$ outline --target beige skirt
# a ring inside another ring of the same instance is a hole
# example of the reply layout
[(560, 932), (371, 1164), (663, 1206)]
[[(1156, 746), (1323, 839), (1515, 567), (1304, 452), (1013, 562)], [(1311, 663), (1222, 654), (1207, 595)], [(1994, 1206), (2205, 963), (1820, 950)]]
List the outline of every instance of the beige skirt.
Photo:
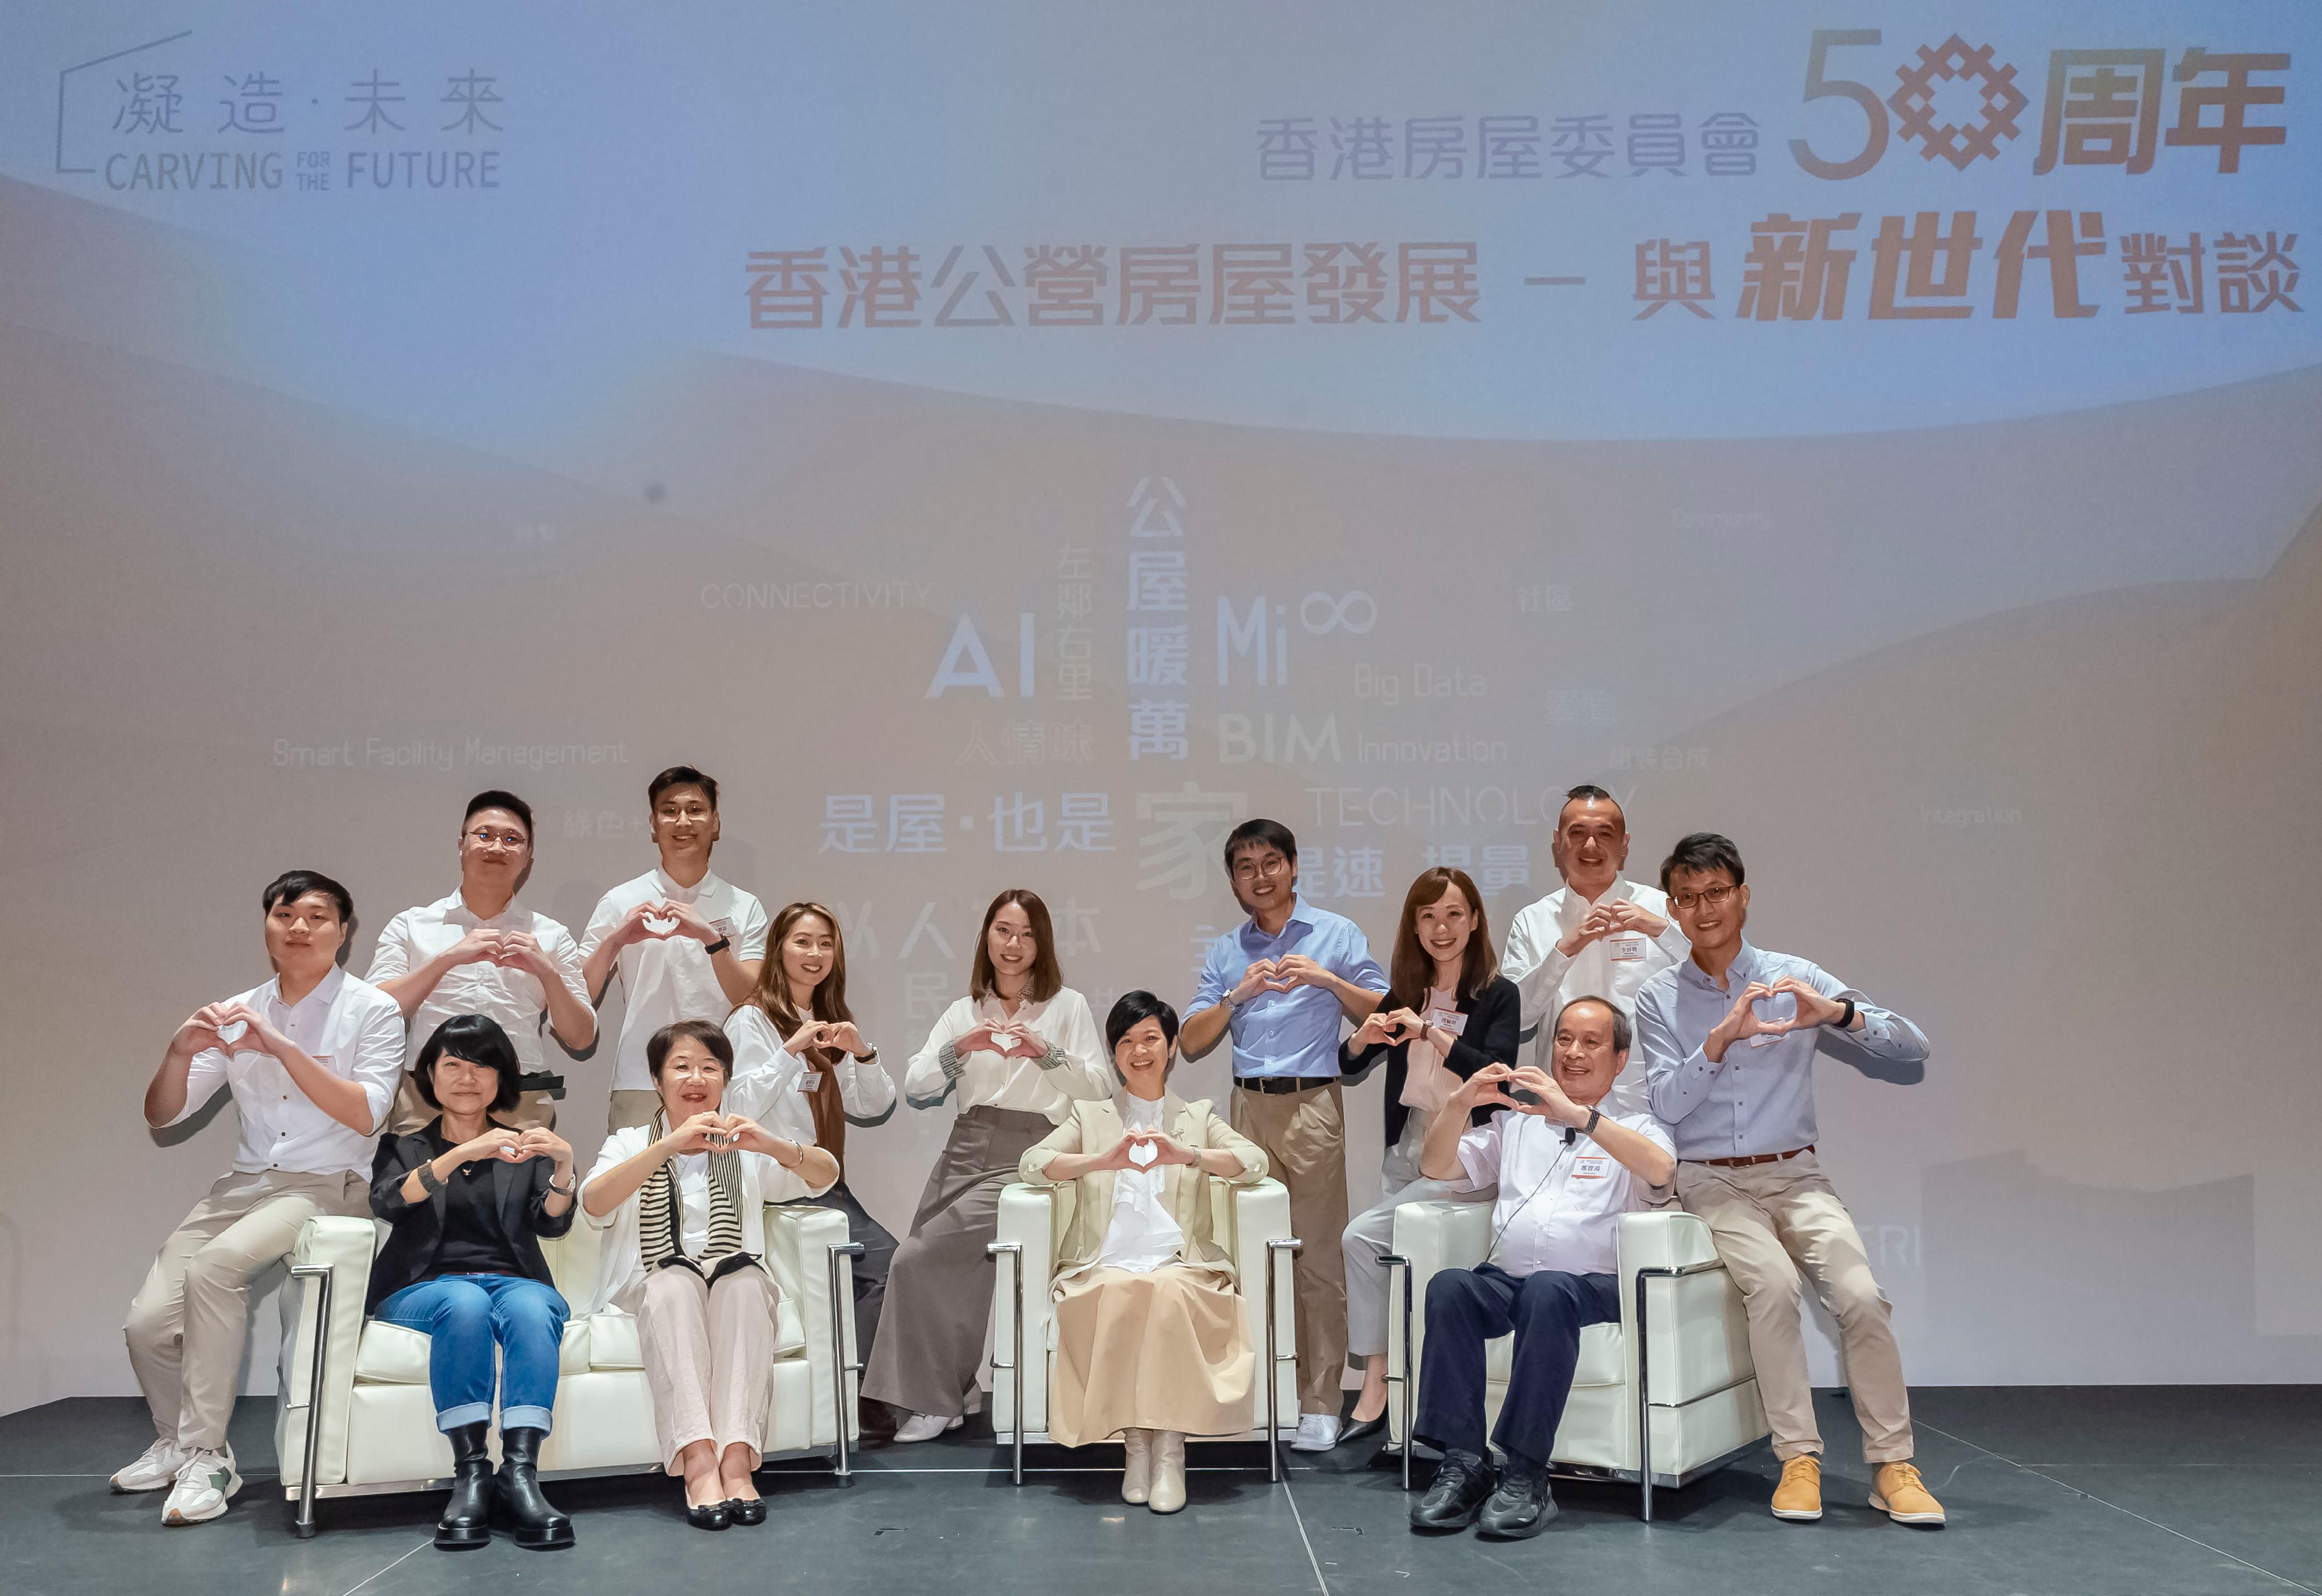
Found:
[(1078, 1446), (1111, 1439), (1131, 1427), (1211, 1436), (1249, 1430), (1255, 1361), (1240, 1300), (1231, 1285), (1212, 1272), (1171, 1263), (1147, 1273), (1104, 1267), (1082, 1273), (1057, 1287), (1055, 1314), (1057, 1345), (1047, 1432), (1059, 1445)]

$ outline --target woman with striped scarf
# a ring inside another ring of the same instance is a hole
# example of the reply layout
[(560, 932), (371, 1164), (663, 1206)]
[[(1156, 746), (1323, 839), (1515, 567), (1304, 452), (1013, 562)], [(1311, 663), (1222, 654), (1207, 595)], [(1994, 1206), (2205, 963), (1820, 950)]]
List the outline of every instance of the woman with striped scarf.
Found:
[(827, 1151), (773, 1133), (748, 1117), (723, 1108), (735, 1053), (717, 1025), (682, 1020), (659, 1030), (647, 1044), (647, 1062), (661, 1104), (649, 1125), (618, 1129), (609, 1135), (580, 1191), (580, 1209), (589, 1225), (604, 1231), (597, 1302), (635, 1314), (665, 1470), (684, 1479), (689, 1523), (711, 1530), (764, 1522), (765, 1509), (753, 1482), (770, 1399), (779, 1292), (763, 1264), (763, 1204), (821, 1194), (837, 1180), (839, 1167)]

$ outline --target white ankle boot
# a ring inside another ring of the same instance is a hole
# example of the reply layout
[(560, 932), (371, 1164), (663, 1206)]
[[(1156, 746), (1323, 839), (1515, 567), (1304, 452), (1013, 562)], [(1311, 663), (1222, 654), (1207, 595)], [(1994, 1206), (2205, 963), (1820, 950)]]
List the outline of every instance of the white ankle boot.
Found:
[(1145, 1505), (1148, 1499), (1151, 1473), (1153, 1431), (1134, 1427), (1125, 1430), (1123, 1436), (1126, 1455), (1121, 1493), (1123, 1501), (1134, 1505)]
[(1186, 1496), (1184, 1436), (1180, 1432), (1160, 1431), (1153, 1433), (1150, 1489), (1147, 1505), (1153, 1512), (1163, 1514), (1174, 1513), (1184, 1508)]

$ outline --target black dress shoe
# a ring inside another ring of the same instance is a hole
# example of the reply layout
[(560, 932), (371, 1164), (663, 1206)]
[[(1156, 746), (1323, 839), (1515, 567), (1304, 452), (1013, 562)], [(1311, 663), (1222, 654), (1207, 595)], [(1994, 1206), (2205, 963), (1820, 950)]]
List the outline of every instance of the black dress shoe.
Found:
[(687, 1521), (692, 1527), (702, 1530), (719, 1531), (727, 1529), (732, 1520), (728, 1502), (719, 1501), (715, 1503), (701, 1505), (688, 1504), (686, 1508)]
[(1486, 1500), (1492, 1494), (1496, 1481), (1489, 1462), (1476, 1454), (1454, 1451), (1446, 1453), (1427, 1491), (1410, 1509), (1411, 1528), (1420, 1531), (1448, 1531), (1464, 1528), (1473, 1522)]
[(1482, 1536), (1507, 1539), (1526, 1538), (1541, 1533), (1560, 1511), (1552, 1496), (1548, 1471), (1540, 1465), (1511, 1455), (1496, 1488), (1481, 1509), (1477, 1529)]
[(480, 1421), (447, 1432), (454, 1453), (454, 1478), (451, 1495), (435, 1531), (434, 1544), (443, 1549), (471, 1549), (488, 1545), (490, 1537), (489, 1523), (496, 1473), (488, 1452), (489, 1422)]
[(1384, 1431), (1386, 1427), (1386, 1416), (1383, 1413), (1369, 1420), (1348, 1420), (1339, 1432), (1335, 1445), (1341, 1447)]
[(570, 1518), (554, 1509), (542, 1494), (536, 1476), (536, 1459), (546, 1432), (531, 1427), (502, 1429), (502, 1463), (494, 1482), (491, 1525), (526, 1549), (559, 1549), (571, 1546), (575, 1540)]
[(740, 1499), (727, 1499), (723, 1505), (734, 1523), (748, 1527), (754, 1527), (765, 1523), (767, 1509), (763, 1498)]

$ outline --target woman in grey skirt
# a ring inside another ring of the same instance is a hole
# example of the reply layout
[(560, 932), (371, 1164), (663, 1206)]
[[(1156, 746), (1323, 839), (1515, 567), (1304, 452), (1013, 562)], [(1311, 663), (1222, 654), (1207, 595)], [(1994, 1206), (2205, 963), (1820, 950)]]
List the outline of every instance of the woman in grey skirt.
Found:
[(863, 1384), (864, 1394), (900, 1409), (898, 1442), (927, 1441), (961, 1424), (982, 1357), (992, 1281), (984, 1246), (996, 1236), (999, 1194), (1017, 1175), (1020, 1157), (1065, 1118), (1071, 1100), (1110, 1100), (1114, 1089), (1100, 1035), (1084, 997), (1064, 985), (1048, 912), (1036, 893), (1014, 888), (999, 894), (987, 908), (976, 946), (968, 993), (946, 1009), (907, 1069), (903, 1094), (915, 1108), (935, 1108), (956, 1093), (958, 1115), (923, 1193), (909, 1237), (896, 1251), (891, 1266), (886, 1302)]

